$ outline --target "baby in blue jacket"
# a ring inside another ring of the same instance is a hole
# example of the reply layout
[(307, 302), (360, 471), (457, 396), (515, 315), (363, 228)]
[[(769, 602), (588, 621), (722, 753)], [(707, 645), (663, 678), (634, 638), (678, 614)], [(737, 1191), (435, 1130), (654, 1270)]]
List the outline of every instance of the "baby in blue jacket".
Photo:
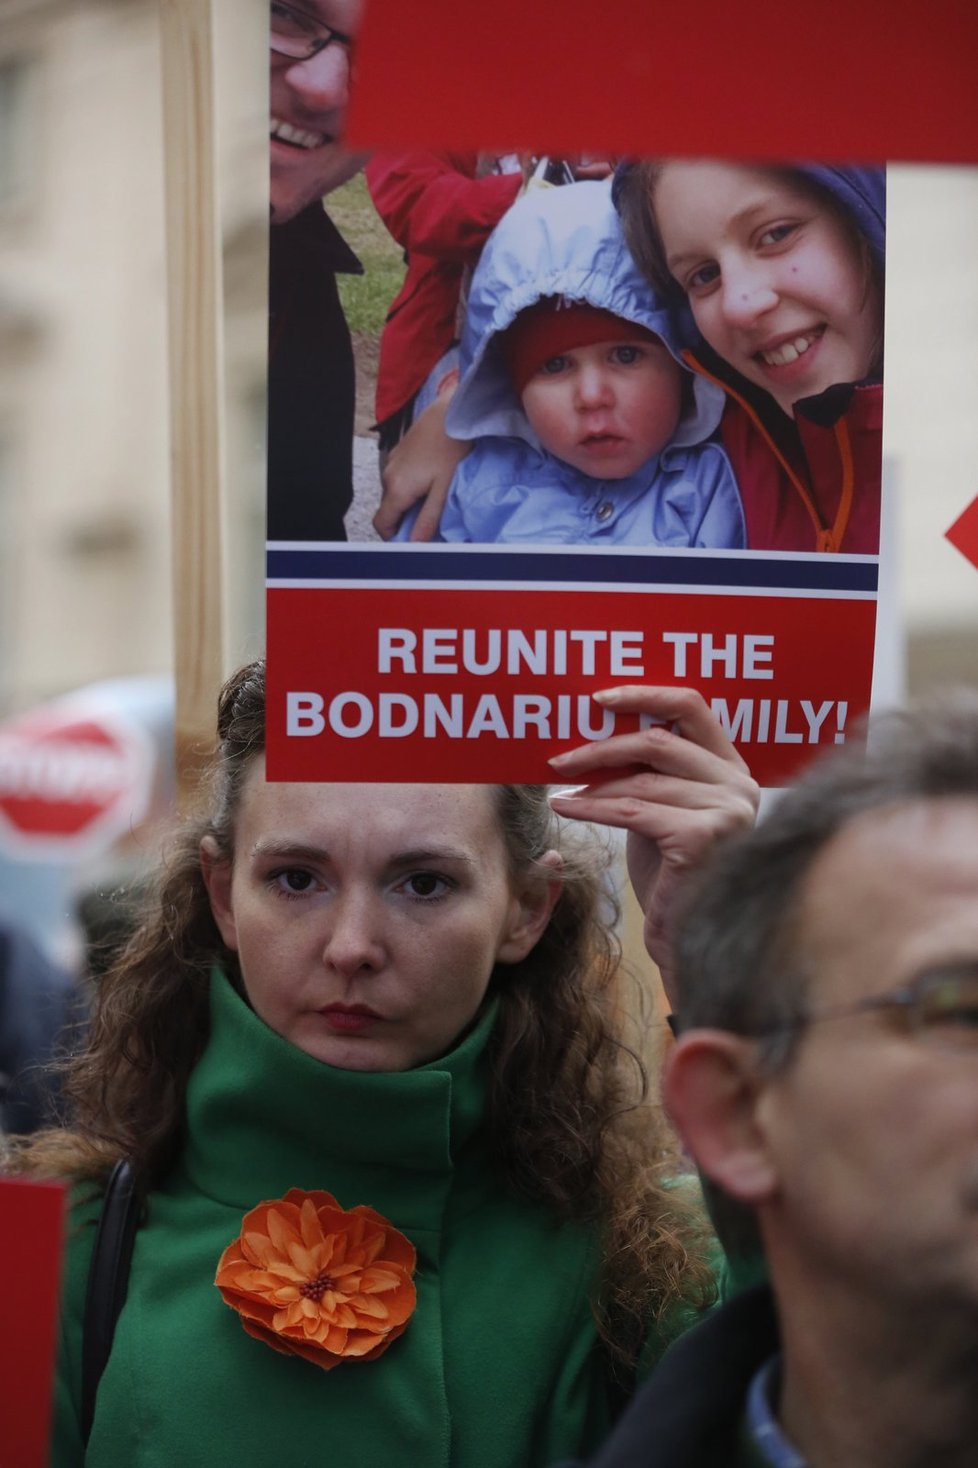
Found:
[[(679, 332), (628, 254), (607, 183), (583, 182), (555, 188), (531, 188), (506, 214), (487, 243), (472, 282), (460, 351), (460, 382), (445, 419), (449, 435), (473, 443), (452, 481), (435, 540), (480, 543), (524, 543), (740, 548), (745, 544), (743, 513), (735, 480), (723, 447), (712, 439), (724, 407), (721, 390), (688, 370), (679, 358)], [(396, 538), (408, 539), (414, 515), (406, 517)]]

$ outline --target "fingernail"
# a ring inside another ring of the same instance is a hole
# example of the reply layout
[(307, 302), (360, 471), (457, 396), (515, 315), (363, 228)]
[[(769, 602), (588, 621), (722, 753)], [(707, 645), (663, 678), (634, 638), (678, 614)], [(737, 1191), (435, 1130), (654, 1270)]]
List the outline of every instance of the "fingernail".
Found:
[(550, 800), (561, 799), (572, 799), (578, 796), (588, 788), (584, 785), (578, 785), (551, 792), (548, 797)]
[(591, 694), (593, 700), (601, 704), (605, 704), (613, 702), (618, 698), (619, 693), (619, 689), (606, 689), (597, 691)]

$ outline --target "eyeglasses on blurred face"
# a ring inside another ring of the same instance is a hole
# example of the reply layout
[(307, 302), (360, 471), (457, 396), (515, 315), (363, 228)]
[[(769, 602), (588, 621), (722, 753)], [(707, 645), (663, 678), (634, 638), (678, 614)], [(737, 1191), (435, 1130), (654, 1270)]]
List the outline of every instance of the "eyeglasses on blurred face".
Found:
[(803, 1011), (795, 1018), (752, 1032), (752, 1036), (758, 1038), (807, 1029), (811, 1025), (831, 1020), (852, 1018), (865, 1013), (880, 1012), (910, 1035), (931, 1046), (945, 1050), (978, 1052), (978, 963), (969, 961), (958, 965), (949, 965), (922, 973), (905, 987), (848, 1003)]
[(270, 7), (270, 48), (274, 53), (299, 61), (309, 59), (333, 44), (342, 45), (351, 57), (354, 41), (351, 36), (328, 24), (299, 7), (274, 0)]

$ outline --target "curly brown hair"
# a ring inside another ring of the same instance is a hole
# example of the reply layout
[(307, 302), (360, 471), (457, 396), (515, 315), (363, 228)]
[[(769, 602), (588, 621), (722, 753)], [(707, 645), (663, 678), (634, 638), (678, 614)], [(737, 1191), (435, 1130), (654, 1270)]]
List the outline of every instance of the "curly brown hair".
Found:
[[(603, 1336), (617, 1357), (632, 1364), (650, 1327), (684, 1301), (703, 1307), (713, 1299), (713, 1278), (705, 1259), (708, 1235), (697, 1198), (674, 1184), (676, 1164), (672, 1138), (660, 1106), (649, 1103), (645, 1066), (623, 1037), (629, 1003), (615, 926), (618, 906), (610, 893), (598, 844), (558, 836), (543, 786), (496, 786), (495, 798), (512, 874), (523, 874), (555, 844), (563, 848), (562, 890), (550, 923), (536, 947), (521, 963), (499, 966), (493, 980), (501, 1011), (493, 1037), (488, 1121), (492, 1146), (504, 1182), (521, 1196), (546, 1206), (560, 1218), (593, 1221), (603, 1231), (604, 1267), (595, 1313)], [(130, 1160), (141, 1193), (158, 1185), (173, 1163), (180, 1141), (188, 1079), (209, 1037), (208, 973), (216, 962), (241, 986), (237, 957), (225, 947), (215, 925), (201, 871), (199, 842), (210, 836), (222, 857), (232, 859), (234, 825), (245, 777), (264, 748), (264, 665), (257, 661), (234, 674), (219, 695), (218, 750), (210, 778), (210, 811), (183, 827), (145, 899), (145, 912), (126, 948), (101, 981), (87, 1045), (65, 1066), (72, 1125), (43, 1132), (21, 1144), (14, 1161), (20, 1170), (102, 1182), (120, 1156)]]

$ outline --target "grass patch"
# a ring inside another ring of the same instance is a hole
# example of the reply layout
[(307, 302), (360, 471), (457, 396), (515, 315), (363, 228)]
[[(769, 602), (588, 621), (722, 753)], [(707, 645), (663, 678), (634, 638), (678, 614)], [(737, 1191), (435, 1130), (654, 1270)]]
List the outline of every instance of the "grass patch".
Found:
[(375, 210), (362, 173), (328, 196), (326, 201), (329, 215), (364, 266), (364, 276), (337, 275), (341, 304), (352, 332), (379, 336), (388, 310), (403, 281), (405, 270), (402, 251), (391, 237)]

